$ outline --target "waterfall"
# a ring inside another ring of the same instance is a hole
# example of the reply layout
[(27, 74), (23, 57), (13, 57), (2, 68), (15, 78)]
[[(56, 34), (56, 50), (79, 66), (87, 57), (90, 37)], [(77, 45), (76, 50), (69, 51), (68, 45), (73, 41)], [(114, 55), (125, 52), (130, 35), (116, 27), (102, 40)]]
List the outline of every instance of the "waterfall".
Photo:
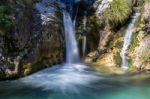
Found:
[(82, 45), (82, 49), (83, 57), (85, 55), (86, 51), (87, 38), (86, 35), (87, 34), (86, 31), (87, 19), (86, 12), (87, 14), (86, 10), (85, 13), (83, 21), (83, 38)]
[(141, 13), (135, 13), (132, 17), (132, 19), (126, 30), (124, 38), (124, 42), (123, 47), (121, 51), (122, 64), (122, 68), (124, 69), (128, 69), (128, 63), (126, 59), (126, 56), (127, 50), (130, 44), (132, 39), (132, 35), (134, 30), (135, 24), (140, 14)]
[(69, 14), (66, 10), (63, 10), (63, 16), (64, 24), (65, 34), (66, 48), (66, 62), (69, 63), (79, 62), (79, 53), (77, 45), (77, 42), (75, 36), (75, 30), (73, 22), (71, 19), (70, 15)]
[[(63, 64), (61, 64), (54, 66), (51, 68), (46, 69), (27, 77), (20, 79), (20, 81), (24, 84), (30, 85), (30, 86), (38, 88), (43, 88), (43, 90), (48, 90), (56, 92), (67, 93), (73, 93), (80, 94), (83, 92), (84, 92), (89, 89), (94, 89), (100, 86), (93, 87), (95, 86), (94, 84), (101, 79), (103, 78), (101, 77), (100, 79), (100, 74), (95, 72), (92, 70), (87, 66), (79, 61), (79, 55), (76, 37), (75, 34), (75, 20), (72, 20), (71, 13), (66, 8), (67, 5), (61, 3), (61, 5), (63, 12), (63, 19), (65, 34), (66, 53), (66, 62)], [(43, 4), (41, 1), (39, 4)]]

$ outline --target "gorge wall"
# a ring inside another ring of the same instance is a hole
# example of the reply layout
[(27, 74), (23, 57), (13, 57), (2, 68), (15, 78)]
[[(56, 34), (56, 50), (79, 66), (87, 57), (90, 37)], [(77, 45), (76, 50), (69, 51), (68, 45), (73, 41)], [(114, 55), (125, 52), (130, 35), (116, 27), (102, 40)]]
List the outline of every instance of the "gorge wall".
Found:
[[(53, 4), (49, 7), (53, 6), (54, 10), (54, 12), (47, 16), (43, 16), (43, 18), (47, 17), (47, 19), (51, 19), (46, 22), (44, 21), (46, 20), (41, 18), (41, 13), (37, 11), (34, 7), (34, 4), (35, 0), (26, 1), (12, 0), (4, 1), (0, 7), (6, 6), (10, 12), (11, 13), (7, 15), (13, 23), (13, 28), (9, 31), (4, 31), (9, 29), (7, 28), (3, 28), (3, 26), (0, 30), (0, 79), (14, 78), (30, 74), (31, 73), (46, 67), (62, 62), (64, 59), (64, 36), (62, 19), (60, 11), (57, 4)], [(6, 25), (10, 25), (8, 24), (6, 23)]]

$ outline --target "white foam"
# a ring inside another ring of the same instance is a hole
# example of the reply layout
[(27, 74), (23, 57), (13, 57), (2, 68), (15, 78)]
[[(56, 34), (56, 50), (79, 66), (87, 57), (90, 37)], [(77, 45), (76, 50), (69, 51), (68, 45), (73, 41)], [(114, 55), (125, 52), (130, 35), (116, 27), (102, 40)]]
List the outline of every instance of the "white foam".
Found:
[(92, 88), (92, 84), (100, 80), (101, 78), (94, 72), (87, 69), (90, 69), (86, 66), (82, 64), (66, 64), (62, 65), (58, 65), (52, 68), (47, 69), (32, 75), (21, 79), (19, 80), (25, 84), (30, 85), (33, 87), (41, 87), (45, 90), (50, 90), (58, 92), (67, 93), (80, 93), (87, 88)]

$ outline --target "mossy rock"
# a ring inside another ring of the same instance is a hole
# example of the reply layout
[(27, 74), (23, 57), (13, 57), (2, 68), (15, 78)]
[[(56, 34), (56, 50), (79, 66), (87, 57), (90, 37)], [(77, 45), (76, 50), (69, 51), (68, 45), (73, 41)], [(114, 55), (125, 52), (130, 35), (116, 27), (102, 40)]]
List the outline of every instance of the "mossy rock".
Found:
[(131, 45), (130, 43), (129, 51), (132, 51), (130, 52), (134, 51), (137, 46), (139, 46), (139, 42), (140, 42), (138, 39), (137, 35), (139, 34), (137, 33), (133, 33), (132, 38)]
[(115, 56), (115, 60), (118, 68), (119, 66), (120, 68), (122, 61), (122, 59), (120, 55), (120, 52), (117, 52)]
[(123, 46), (123, 34), (125, 30), (124, 26), (123, 28), (122, 28), (115, 34), (113, 39), (109, 46), (109, 48), (116, 48), (121, 49)]

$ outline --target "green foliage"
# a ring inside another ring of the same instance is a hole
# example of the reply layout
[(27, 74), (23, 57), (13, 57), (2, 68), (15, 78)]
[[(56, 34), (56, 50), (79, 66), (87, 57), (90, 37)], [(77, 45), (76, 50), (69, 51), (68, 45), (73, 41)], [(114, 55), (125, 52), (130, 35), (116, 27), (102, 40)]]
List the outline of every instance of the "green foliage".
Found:
[(132, 1), (130, 0), (113, 0), (112, 5), (111, 3), (111, 8), (109, 8), (105, 11), (105, 15), (106, 17), (109, 21), (115, 23), (113, 22), (118, 23), (122, 23), (123, 22), (128, 18), (132, 11)]
[(133, 63), (132, 59), (128, 59), (128, 63), (129, 69), (127, 70), (131, 71), (135, 71), (136, 69), (136, 68), (133, 64)]
[(10, 14), (9, 7), (4, 5), (0, 5), (0, 29), (7, 31), (10, 31), (12, 28), (14, 24), (11, 18), (10, 19)]
[(133, 33), (132, 38), (131, 44), (130, 45), (129, 50), (132, 51), (136, 48), (135, 47), (139, 46), (139, 41), (137, 37), (137, 33)]

